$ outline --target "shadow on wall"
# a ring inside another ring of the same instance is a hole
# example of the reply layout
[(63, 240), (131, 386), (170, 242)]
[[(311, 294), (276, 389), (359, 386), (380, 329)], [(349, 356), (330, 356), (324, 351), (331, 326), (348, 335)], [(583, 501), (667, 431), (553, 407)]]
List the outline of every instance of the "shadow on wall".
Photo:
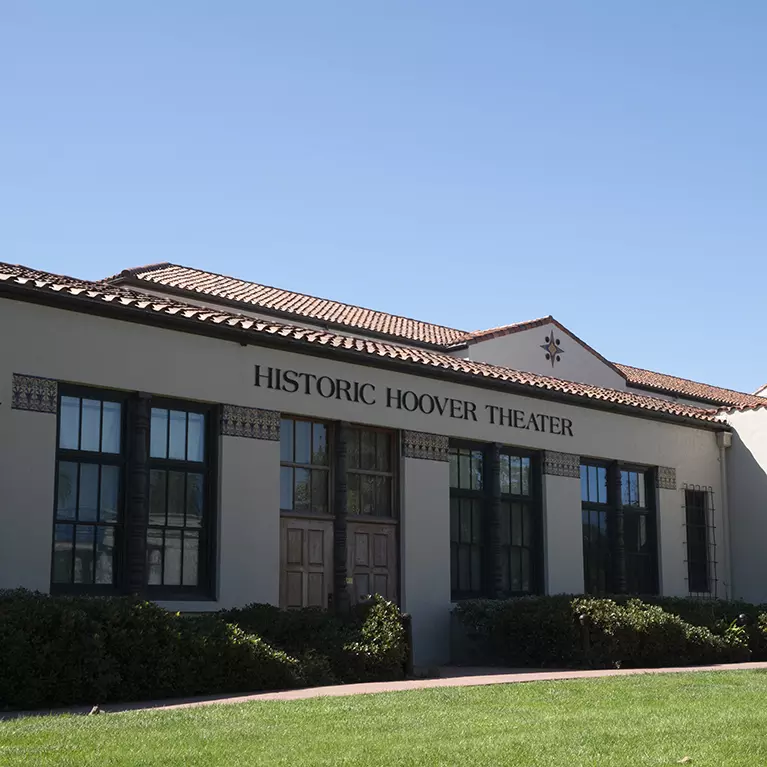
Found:
[(732, 596), (756, 603), (767, 602), (767, 557), (764, 550), (767, 545), (767, 411), (755, 411), (733, 419), (734, 432), (732, 447), (727, 450), (728, 489), (732, 567)]

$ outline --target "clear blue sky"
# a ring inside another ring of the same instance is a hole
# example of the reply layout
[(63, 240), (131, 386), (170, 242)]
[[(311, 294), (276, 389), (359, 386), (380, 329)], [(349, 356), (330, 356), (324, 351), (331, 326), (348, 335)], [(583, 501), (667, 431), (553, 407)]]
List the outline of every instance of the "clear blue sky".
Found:
[(3, 0), (0, 14), (0, 259), (93, 279), (127, 267), (164, 259), (471, 330), (552, 314), (610, 359), (750, 391), (767, 380), (764, 350), (767, 214), (767, 5), (763, 0), (545, 0), (370, 0), (106, 2)]

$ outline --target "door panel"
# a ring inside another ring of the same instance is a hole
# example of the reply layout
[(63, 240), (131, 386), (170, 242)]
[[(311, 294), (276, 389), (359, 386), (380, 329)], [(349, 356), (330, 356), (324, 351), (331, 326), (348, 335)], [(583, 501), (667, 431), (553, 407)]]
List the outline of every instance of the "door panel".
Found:
[(296, 608), (309, 606), (327, 608), (328, 598), (332, 590), (332, 543), (333, 533), (332, 522), (327, 520), (312, 520), (283, 517), (281, 521), (281, 557), (280, 606), (284, 608)]
[(347, 538), (347, 568), (350, 581), (350, 595), (352, 602), (358, 602), (373, 593), (377, 593), (392, 601), (398, 602), (398, 590), (397, 575), (398, 571), (397, 528), (395, 524), (387, 525), (358, 521), (348, 521)]

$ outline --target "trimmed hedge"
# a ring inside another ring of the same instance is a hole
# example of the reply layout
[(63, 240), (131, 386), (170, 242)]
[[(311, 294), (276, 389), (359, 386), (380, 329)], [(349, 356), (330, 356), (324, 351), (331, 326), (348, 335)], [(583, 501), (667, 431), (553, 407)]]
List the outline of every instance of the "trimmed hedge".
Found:
[(298, 657), (311, 666), (313, 684), (325, 684), (391, 680), (403, 677), (409, 650), (404, 620), (398, 607), (376, 595), (370, 601), (354, 606), (348, 616), (340, 617), (316, 608), (306, 608), (298, 610), (281, 610), (271, 605), (255, 604), (220, 613), (222, 618), (264, 638), (271, 643)]
[(0, 592), (0, 708), (33, 708), (236, 692), (282, 689), (339, 681), (401, 678), (408, 649), (403, 617), (396, 606), (379, 598), (359, 607), (346, 620), (318, 611), (288, 612), (257, 604), (241, 611), (187, 617), (169, 612), (152, 603), (130, 598), (60, 597), (19, 590)]
[(734, 662), (750, 660), (747, 630), (730, 624), (720, 635), (703, 626), (693, 625), (659, 605), (649, 604), (638, 599), (615, 600), (565, 596), (529, 597), (499, 601), (477, 600), (460, 603), (453, 613), (477, 651), (489, 662), (513, 666), (558, 667), (652, 667)]

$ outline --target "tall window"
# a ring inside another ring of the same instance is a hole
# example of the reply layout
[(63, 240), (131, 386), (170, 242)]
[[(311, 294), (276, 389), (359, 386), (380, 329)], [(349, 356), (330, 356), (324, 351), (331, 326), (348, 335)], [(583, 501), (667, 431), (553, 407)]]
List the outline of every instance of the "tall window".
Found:
[(501, 465), (500, 479), (501, 483), (501, 553), (502, 587), (505, 593), (516, 594), (530, 593), (535, 590), (536, 577), (535, 568), (538, 532), (533, 496), (534, 495), (530, 457), (502, 453), (500, 457)]
[(205, 553), (209, 529), (209, 487), (210, 447), (207, 433), (209, 416), (205, 409), (197, 410), (185, 405), (172, 405), (168, 407), (152, 407), (150, 437), (150, 503), (147, 533), (147, 585), (185, 589), (204, 586), (207, 573)]
[(395, 516), (395, 495), (393, 485), (393, 442), (391, 432), (376, 429), (352, 427), (347, 429), (347, 453), (348, 461), (347, 484), (348, 489), (347, 502), (348, 514), (390, 518)]
[(651, 473), (640, 470), (621, 470), (621, 483), (622, 505), (624, 515), (624, 533), (627, 585), (629, 593), (640, 594), (653, 594), (657, 589), (657, 583), (655, 518), (652, 500), (654, 495), (648, 487)]
[(586, 594), (603, 594), (611, 590), (610, 583), (611, 559), (610, 542), (608, 534), (608, 516), (610, 509), (608, 502), (607, 467), (599, 465), (582, 464), (580, 469), (581, 477), (583, 547), (584, 557), (584, 582)]
[[(584, 563), (584, 585), (586, 593), (603, 594), (618, 591), (617, 575), (621, 556), (625, 565), (626, 586), (629, 593), (650, 594), (657, 592), (657, 554), (654, 497), (651, 487), (651, 473), (640, 469), (617, 468), (615, 464), (583, 463), (581, 467), (582, 520)], [(619, 548), (617, 536), (617, 514), (619, 507), (623, 520), (623, 549)], [(620, 497), (615, 497), (617, 478), (613, 472), (620, 472)]]
[(281, 423), (280, 442), (281, 458), (280, 481), (280, 507), (283, 511), (324, 514), (329, 514), (330, 460), (328, 442), (328, 428), (326, 424), (314, 421), (290, 418), (282, 418)]
[(76, 589), (91, 587), (110, 587), (116, 583), (117, 555), (121, 531), (123, 502), (123, 398), (117, 393), (90, 391), (86, 395), (68, 394), (65, 390), (59, 398), (58, 438), (52, 580), (53, 588), (71, 586)]
[(450, 470), (450, 529), (451, 551), (451, 589), (453, 598), (480, 596), (483, 592), (483, 558), (485, 521), (484, 516), (485, 502), (484, 481), (485, 465), (484, 454), (481, 449), (466, 447), (451, 447), (449, 452)]
[(711, 589), (709, 550), (709, 541), (707, 495), (706, 491), (697, 489), (684, 489), (685, 505), (687, 548), (688, 588), (691, 593), (709, 593)]

